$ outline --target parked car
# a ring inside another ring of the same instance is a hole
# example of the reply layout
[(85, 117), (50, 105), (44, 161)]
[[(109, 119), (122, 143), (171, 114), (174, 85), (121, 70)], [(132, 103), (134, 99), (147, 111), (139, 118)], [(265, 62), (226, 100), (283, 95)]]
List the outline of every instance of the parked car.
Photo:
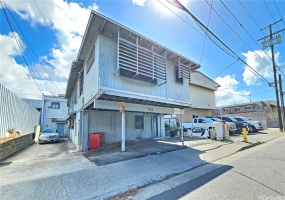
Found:
[(257, 132), (261, 130), (264, 130), (264, 128), (261, 123), (260, 121), (252, 121), (249, 119), (245, 117), (234, 117), (237, 121), (246, 122), (249, 124), (249, 132)]
[[(235, 133), (237, 130), (236, 124), (233, 122), (227, 122), (226, 120), (226, 124), (227, 124), (229, 128), (229, 132), (231, 133)], [(222, 122), (222, 120), (218, 118), (209, 118), (212, 119), (214, 121), (218, 122)]]
[(188, 131), (186, 130), (190, 130), (191, 134), (191, 137), (208, 138), (210, 137), (210, 131), (212, 130), (214, 121), (209, 118), (199, 117), (192, 119), (192, 122), (184, 122), (183, 125), (183, 131), (186, 132)]
[(241, 133), (242, 129), (243, 128), (244, 128), (248, 131), (249, 130), (249, 126), (247, 122), (242, 121), (238, 121), (232, 117), (221, 117), (220, 119), (227, 122), (232, 122), (236, 124), (237, 132), (240, 133)]
[(57, 129), (44, 129), (40, 134), (38, 140), (39, 140), (39, 144), (45, 143), (58, 142), (59, 142), (59, 135)]

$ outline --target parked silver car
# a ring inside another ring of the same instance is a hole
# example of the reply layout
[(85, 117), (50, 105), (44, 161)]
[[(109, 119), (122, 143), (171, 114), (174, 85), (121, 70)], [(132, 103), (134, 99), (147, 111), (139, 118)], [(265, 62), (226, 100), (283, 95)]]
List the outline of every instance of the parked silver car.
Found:
[(249, 119), (245, 117), (233, 117), (238, 121), (247, 122), (249, 125), (249, 132), (257, 132), (261, 130), (264, 130), (264, 128), (261, 123), (260, 121), (252, 121)]
[(58, 142), (59, 142), (59, 135), (56, 129), (44, 129), (40, 135), (38, 139), (39, 140), (39, 144), (45, 143)]

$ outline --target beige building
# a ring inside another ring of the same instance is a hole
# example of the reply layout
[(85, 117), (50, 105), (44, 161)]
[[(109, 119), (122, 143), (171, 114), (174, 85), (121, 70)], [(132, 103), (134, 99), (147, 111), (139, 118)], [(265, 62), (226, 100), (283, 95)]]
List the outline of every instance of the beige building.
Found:
[(220, 116), (221, 114), (225, 116), (230, 116), (234, 117), (241, 116), (246, 117), (252, 120), (256, 120), (261, 122), (265, 129), (266, 128), (278, 128), (278, 114), (276, 101), (272, 100), (267, 100), (269, 101), (260, 101), (250, 102), (239, 104), (237, 104), (224, 106), (223, 105), (221, 110), (216, 110), (213, 112), (215, 116)]
[(215, 90), (216, 92), (219, 86), (220, 88), (220, 85), (205, 75), (198, 71), (193, 71), (191, 74), (191, 78), (189, 87), (190, 91), (189, 98), (191, 105), (192, 103), (192, 108), (187, 108), (184, 113), (183, 120), (185, 122), (191, 122), (194, 116), (204, 117), (213, 115), (213, 110), (218, 110), (221, 108), (216, 107)]

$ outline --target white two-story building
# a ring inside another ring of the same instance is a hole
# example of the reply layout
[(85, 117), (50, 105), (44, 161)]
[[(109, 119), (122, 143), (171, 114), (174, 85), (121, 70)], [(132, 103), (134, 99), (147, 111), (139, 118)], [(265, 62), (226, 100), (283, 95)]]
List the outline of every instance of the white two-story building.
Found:
[[(106, 143), (124, 140), (132, 140), (142, 138), (161, 137), (165, 136), (164, 114), (174, 114), (174, 107), (182, 110), (189, 109), (205, 109), (212, 110), (215, 105), (215, 91), (219, 85), (196, 70), (200, 67), (200, 65), (147, 38), (92, 10), (82, 43), (76, 60), (72, 64), (65, 96), (68, 100), (70, 129), (70, 139), (83, 150), (87, 150), (89, 146), (89, 133), (104, 132)], [(197, 103), (206, 102), (202, 105), (192, 105), (191, 100)], [(192, 74), (196, 74), (194, 78), (191, 83)], [(205, 98), (197, 98), (203, 94)]]

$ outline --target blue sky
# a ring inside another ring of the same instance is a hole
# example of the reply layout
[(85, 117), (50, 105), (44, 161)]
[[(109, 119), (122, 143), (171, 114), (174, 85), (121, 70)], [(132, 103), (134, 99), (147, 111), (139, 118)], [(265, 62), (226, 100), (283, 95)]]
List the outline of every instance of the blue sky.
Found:
[[(221, 85), (216, 95), (217, 105), (224, 105), (247, 102), (251, 99), (252, 101), (267, 100), (275, 100), (274, 88), (268, 86), (268, 82), (273, 82), (271, 52), (268, 47), (264, 52), (261, 48), (261, 41), (257, 42), (257, 40), (269, 34), (269, 28), (263, 31), (259, 29), (267, 26), (271, 23), (285, 17), (285, 0), (263, 1), (249, 1), (187, 0), (181, 0), (182, 4), (188, 9), (217, 36), (240, 57), (261, 75), (264, 79), (256, 76), (241, 62), (226, 53), (209, 40), (188, 14), (163, 0), (125, 0), (97, 1), (29, 0), (1, 0), (23, 51), (28, 67), (23, 58), (1, 7), (0, 23), (0, 44), (1, 48), (0, 71), (0, 83), (8, 88), (19, 96), (25, 98), (40, 98), (42, 93), (56, 95), (65, 91), (69, 71), (72, 60), (76, 58), (91, 10), (95, 10), (141, 34), (194, 61), (201, 64), (200, 71)], [(285, 35), (281, 33), (283, 43), (275, 46), (276, 62), (280, 68), (282, 75), (285, 80)], [(285, 28), (285, 19), (273, 26), (273, 32)]]

